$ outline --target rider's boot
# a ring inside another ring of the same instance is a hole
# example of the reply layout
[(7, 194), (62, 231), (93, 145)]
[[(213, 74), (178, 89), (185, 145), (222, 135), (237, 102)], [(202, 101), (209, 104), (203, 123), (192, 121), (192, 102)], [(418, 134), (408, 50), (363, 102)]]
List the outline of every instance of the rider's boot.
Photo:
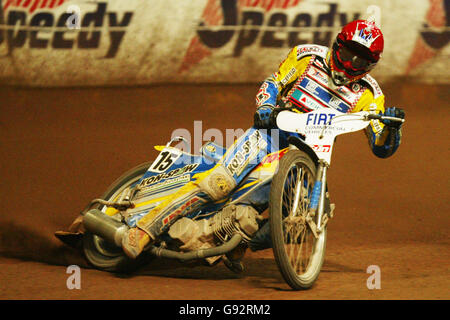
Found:
[(248, 247), (249, 246), (245, 243), (241, 243), (234, 249), (225, 255), (225, 257), (223, 260), (224, 264), (233, 272), (238, 274), (243, 272), (244, 270), (244, 266), (242, 262), (242, 260), (245, 254)]
[(125, 234), (122, 240), (122, 246), (123, 250), (128, 257), (135, 259), (142, 252), (145, 247), (150, 241), (151, 239), (147, 233), (142, 230), (138, 228), (130, 228)]
[[(270, 232), (270, 223), (266, 220), (265, 224), (261, 226), (254, 236), (253, 236), (248, 245), (251, 251), (257, 251), (272, 248), (272, 242)], [(334, 214), (335, 205), (330, 202), (329, 194), (327, 191), (326, 195), (324, 212), (327, 213), (330, 218), (332, 218)]]
[(255, 251), (267, 249), (272, 247), (272, 244), (270, 232), (270, 224), (268, 220), (266, 220), (265, 224), (263, 224), (252, 238), (249, 243), (249, 247), (251, 251)]
[(161, 234), (167, 230), (176, 220), (197, 210), (210, 201), (224, 198), (236, 185), (234, 179), (228, 174), (223, 166), (217, 165), (212, 169), (194, 176), (195, 180), (188, 183), (167, 199), (159, 204), (137, 222), (137, 228), (131, 228), (124, 236), (122, 240), (122, 246), (125, 253), (131, 258), (135, 258), (144, 250), (145, 246), (152, 242)]

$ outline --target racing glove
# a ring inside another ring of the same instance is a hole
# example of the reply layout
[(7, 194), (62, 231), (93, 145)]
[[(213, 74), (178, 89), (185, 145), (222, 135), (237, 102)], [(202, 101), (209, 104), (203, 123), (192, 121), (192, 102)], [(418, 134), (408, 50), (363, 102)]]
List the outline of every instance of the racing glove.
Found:
[[(405, 117), (405, 113), (403, 109), (394, 107), (392, 107), (386, 109), (384, 114), (382, 115), (386, 116), (400, 118), (404, 119)], [(386, 120), (382, 120), (382, 123), (386, 125), (387, 127), (391, 128), (400, 129), (400, 128), (403, 123), (398, 121)]]
[[(380, 135), (379, 139), (385, 142), (381, 144), (376, 144), (376, 140), (375, 135), (370, 139), (373, 151), (375, 155), (381, 158), (386, 158), (392, 156), (396, 151), (401, 143), (401, 139), (402, 135), (401, 130), (402, 122), (394, 121), (385, 119), (380, 121), (385, 125), (385, 127)], [(386, 116), (400, 118), (404, 119), (405, 113), (402, 109), (393, 107), (391, 108), (387, 108), (383, 115)]]
[(273, 126), (273, 117), (271, 117), (272, 111), (273, 113), (274, 107), (271, 105), (266, 105), (268, 104), (258, 107), (254, 115), (254, 127), (257, 128), (269, 128)]

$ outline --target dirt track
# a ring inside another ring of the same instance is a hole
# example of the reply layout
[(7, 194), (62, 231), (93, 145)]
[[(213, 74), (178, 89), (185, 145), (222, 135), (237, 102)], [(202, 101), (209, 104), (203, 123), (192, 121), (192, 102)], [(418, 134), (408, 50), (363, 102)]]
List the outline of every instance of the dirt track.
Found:
[[(81, 290), (68, 290), (66, 268), (70, 264), (86, 265), (79, 254), (61, 245), (53, 236), (54, 231), (66, 228), (79, 211), (92, 199), (98, 196), (119, 175), (130, 168), (155, 157), (154, 144), (166, 144), (174, 128), (185, 128), (193, 133), (193, 120), (202, 120), (203, 132), (210, 128), (246, 128), (251, 125), (256, 85), (226, 86), (180, 86), (143, 88), (73, 89), (26, 89), (0, 88), (0, 141), (3, 153), (1, 162), (0, 269), (0, 299), (204, 299), (295, 299), (450, 299), (449, 254), (449, 164), (448, 131), (449, 87), (398, 84), (384, 84), (387, 104), (406, 108), (407, 116), (402, 146), (392, 159), (382, 160), (372, 155), (362, 132), (343, 136), (337, 143), (329, 176), (329, 188), (336, 207), (336, 217), (330, 222), (325, 264), (316, 285), (307, 292), (292, 292), (282, 280), (270, 250), (248, 254), (245, 259), (247, 270), (242, 277), (235, 276), (221, 264), (212, 268), (201, 266), (185, 266), (166, 260), (156, 261), (132, 277), (126, 278), (87, 268), (81, 270)], [(378, 265), (381, 270), (381, 290), (369, 290), (365, 284), (369, 274), (365, 272), (369, 265)]]

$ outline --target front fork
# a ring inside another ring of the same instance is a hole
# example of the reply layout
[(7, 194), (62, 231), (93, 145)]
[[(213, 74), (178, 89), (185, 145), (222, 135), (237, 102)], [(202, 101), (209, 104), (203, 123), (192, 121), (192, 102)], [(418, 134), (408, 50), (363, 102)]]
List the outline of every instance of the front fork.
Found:
[[(319, 160), (317, 169), (316, 174), (316, 180), (312, 191), (311, 198), (308, 215), (306, 221), (309, 225), (315, 237), (317, 238), (319, 234), (323, 231), (327, 224), (329, 219), (328, 214), (324, 215), (325, 210), (325, 206), (327, 178), (327, 171), (329, 164), (325, 161)], [(317, 217), (316, 221), (314, 221), (313, 217)]]

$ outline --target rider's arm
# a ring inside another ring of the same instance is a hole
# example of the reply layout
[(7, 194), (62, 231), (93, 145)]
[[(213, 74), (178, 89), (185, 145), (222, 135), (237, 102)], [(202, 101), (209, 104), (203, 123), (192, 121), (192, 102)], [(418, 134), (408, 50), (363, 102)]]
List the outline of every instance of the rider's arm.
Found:
[[(386, 158), (392, 156), (398, 148), (401, 142), (401, 128), (397, 129), (392, 128), (385, 125), (379, 120), (371, 120), (370, 125), (366, 128), (365, 132), (372, 150), (375, 155), (380, 158)], [(382, 93), (375, 96), (371, 90), (367, 89), (363, 94), (358, 103), (352, 111), (352, 112), (365, 111), (369, 111), (377, 114), (385, 112), (384, 101), (385, 101), (384, 96)]]
[(312, 56), (301, 57), (298, 61), (297, 47), (294, 47), (289, 53), (285, 60), (279, 65), (278, 71), (274, 73), (266, 79), (263, 82), (256, 96), (256, 106), (259, 107), (264, 105), (268, 105), (272, 107), (276, 107), (279, 96), (283, 89), (296, 80), (305, 70)]

